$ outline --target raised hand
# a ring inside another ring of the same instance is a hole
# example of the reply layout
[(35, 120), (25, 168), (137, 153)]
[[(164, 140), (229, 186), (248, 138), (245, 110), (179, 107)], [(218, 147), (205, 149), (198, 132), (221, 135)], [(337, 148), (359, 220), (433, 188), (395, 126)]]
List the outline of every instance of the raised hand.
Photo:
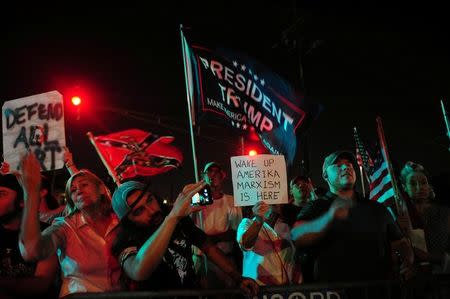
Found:
[(193, 212), (197, 211), (202, 209), (204, 207), (195, 207), (191, 206), (191, 199), (193, 195), (199, 191), (204, 187), (206, 183), (202, 180), (197, 183), (193, 184), (189, 184), (184, 187), (182, 192), (180, 192), (176, 200), (170, 213), (173, 216), (180, 218), (187, 216)]
[(63, 157), (65, 165), (70, 174), (72, 175), (77, 172), (79, 171), (75, 164), (73, 160), (73, 156), (68, 147), (64, 146), (64, 150)]
[(1, 163), (0, 169), (0, 173), (1, 175), (5, 175), (9, 173), (10, 171), (10, 166), (8, 162), (5, 161)]
[(69, 167), (73, 165), (74, 165), (73, 159), (73, 155), (68, 148), (69, 147), (64, 146), (64, 148), (63, 159), (66, 166)]
[(30, 195), (39, 195), (41, 184), (40, 164), (37, 158), (32, 152), (28, 152), (21, 160), (20, 165), (19, 176), (17, 176), (18, 180), (22, 187), (26, 196), (25, 197), (26, 200)]
[(351, 200), (344, 199), (340, 198), (336, 198), (332, 204), (329, 211), (334, 219), (342, 220), (347, 218), (349, 213), (349, 209), (352, 207), (353, 203)]
[(263, 201), (259, 201), (252, 207), (252, 211), (254, 216), (258, 216), (262, 218), (265, 220), (268, 212), (270, 210), (270, 206), (266, 203)]

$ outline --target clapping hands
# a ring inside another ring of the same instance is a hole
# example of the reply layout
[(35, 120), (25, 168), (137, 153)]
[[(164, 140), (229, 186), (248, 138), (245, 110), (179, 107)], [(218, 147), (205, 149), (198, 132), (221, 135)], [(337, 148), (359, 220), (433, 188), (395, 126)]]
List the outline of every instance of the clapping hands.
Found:
[(350, 208), (352, 207), (353, 203), (351, 200), (339, 198), (336, 198), (332, 204), (329, 211), (333, 219), (342, 220), (346, 219), (348, 217)]

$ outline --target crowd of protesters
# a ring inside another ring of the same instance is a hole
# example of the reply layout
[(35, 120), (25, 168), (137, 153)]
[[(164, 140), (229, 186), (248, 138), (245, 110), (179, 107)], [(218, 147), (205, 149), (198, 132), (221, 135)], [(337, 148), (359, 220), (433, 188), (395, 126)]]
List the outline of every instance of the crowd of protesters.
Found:
[[(209, 162), (204, 167), (201, 181), (185, 186), (171, 205), (166, 204), (152, 191), (151, 186), (140, 181), (129, 180), (121, 184), (112, 193), (101, 179), (87, 169), (77, 169), (67, 148), (64, 155), (65, 164), (70, 176), (66, 183), (64, 204), (56, 201), (49, 179), (41, 174), (39, 161), (30, 152), (21, 161), (19, 172), (10, 173), (7, 162), (2, 164), (0, 179), (0, 299), (42, 296), (49, 298), (62, 298), (73, 294), (124, 291), (160, 291), (169, 289), (240, 288), (243, 294), (256, 295), (260, 286), (280, 286), (319, 282), (329, 283), (397, 279), (411, 279), (417, 275), (450, 273), (450, 210), (444, 201), (448, 200), (448, 182), (441, 182), (433, 188), (430, 183), (430, 177), (422, 165), (408, 161), (399, 172), (400, 188), (404, 211), (389, 210), (387, 206), (371, 200), (356, 191), (356, 158), (349, 151), (335, 151), (324, 158), (322, 176), (328, 187), (328, 192), (317, 192), (310, 177), (304, 174), (294, 176), (289, 183), (290, 203), (270, 205), (261, 201), (245, 210), (235, 206), (233, 196), (223, 192), (223, 183), (226, 177), (225, 169), (218, 162)], [(191, 206), (191, 197), (206, 185), (211, 187), (213, 204), (205, 207)], [(371, 290), (376, 298), (385, 296), (382, 290)], [(349, 298), (358, 298), (362, 294), (349, 292)]]

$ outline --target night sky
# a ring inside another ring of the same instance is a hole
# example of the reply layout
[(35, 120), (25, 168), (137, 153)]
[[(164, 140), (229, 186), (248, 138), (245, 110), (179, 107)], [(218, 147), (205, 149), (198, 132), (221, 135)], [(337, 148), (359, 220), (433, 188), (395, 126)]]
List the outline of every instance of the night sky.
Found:
[[(84, 95), (84, 104), (78, 121), (70, 106), (66, 107), (66, 139), (79, 167), (92, 169), (105, 179), (108, 174), (85, 135), (87, 131), (102, 134), (136, 127), (162, 135), (176, 136), (175, 144), (184, 150), (185, 161), (183, 167), (154, 179), (154, 188), (164, 195), (176, 194), (184, 184), (194, 180), (189, 135), (182, 56), (180, 45), (179, 25), (184, 24), (205, 36), (205, 44), (212, 41), (246, 53), (265, 64), (300, 88), (309, 99), (323, 105), (323, 111), (311, 126), (299, 134), (299, 151), (294, 166), (288, 170), (289, 177), (299, 170), (301, 161), (305, 160), (316, 185), (323, 185), (321, 167), (324, 156), (337, 149), (354, 149), (353, 127), (357, 126), (363, 139), (376, 140), (376, 115), (382, 118), (387, 141), (395, 165), (403, 165), (408, 159), (422, 164), (433, 176), (448, 172), (450, 167), (449, 139), (445, 135), (446, 130), (439, 101), (443, 98), (449, 111), (450, 46), (444, 11), (437, 7), (420, 7), (395, 11), (377, 7), (331, 7), (316, 1), (316, 6), (290, 1), (266, 1), (259, 4), (246, 4), (236, 1), (211, 1), (207, 4), (164, 2), (153, 2), (150, 7), (137, 4), (113, 7), (72, 6), (18, 7), (2, 11), (1, 24), (0, 101), (5, 101), (54, 90), (68, 96), (76, 90)], [(239, 154), (239, 135), (229, 128), (203, 123), (197, 141), (197, 155), (200, 167), (207, 161), (216, 160), (229, 167), (229, 157)], [(59, 170), (55, 175), (65, 178), (67, 174)], [(304, 82), (300, 76), (300, 62), (303, 68)], [(226, 188), (232, 187), (228, 179)]]

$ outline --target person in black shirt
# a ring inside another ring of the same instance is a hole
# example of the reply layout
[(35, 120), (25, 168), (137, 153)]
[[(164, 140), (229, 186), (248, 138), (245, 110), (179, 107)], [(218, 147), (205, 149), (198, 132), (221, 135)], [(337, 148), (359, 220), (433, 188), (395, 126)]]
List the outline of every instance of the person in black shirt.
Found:
[(234, 279), (244, 292), (248, 294), (256, 294), (258, 287), (254, 280), (242, 277), (240, 273), (221, 251), (210, 241), (205, 233), (196, 227), (188, 215), (199, 208), (191, 206), (191, 197), (204, 186), (204, 182), (186, 186), (179, 195), (171, 210), (167, 211), (164, 205), (160, 204), (155, 196), (149, 192), (145, 192), (145, 185), (136, 181), (128, 181), (119, 186), (113, 194), (112, 207), (121, 221), (121, 229), (113, 248), (113, 254), (117, 256), (126, 276), (123, 280), (131, 290), (156, 290), (186, 288), (198, 288), (198, 283), (193, 267), (191, 245), (195, 245), (205, 252), (207, 256)]
[(13, 174), (0, 175), (0, 298), (22, 298), (40, 296), (45, 295), (48, 299), (52, 296), (56, 297), (57, 293), (55, 279), (58, 268), (56, 255), (40, 262), (25, 262), (21, 255), (18, 244), (22, 211), (23, 199), (22, 190), (16, 178)]
[[(307, 203), (317, 199), (317, 196), (311, 178), (305, 175), (298, 175), (290, 180), (289, 186), (290, 200), (288, 205), (282, 205), (282, 214), (285, 219), (285, 222), (289, 224), (290, 227), (293, 227), (301, 210), (305, 207)], [(297, 249), (297, 258), (301, 266), (303, 277), (303, 282), (308, 283), (313, 282), (313, 259), (311, 258), (306, 250)]]
[(361, 198), (355, 191), (356, 174), (353, 166), (355, 159), (352, 153), (344, 151), (337, 151), (326, 157), (323, 166), (323, 176), (329, 186), (329, 192), (315, 201), (309, 202), (302, 210), (298, 216), (298, 220), (291, 232), (292, 237), (297, 247), (306, 248), (314, 255), (314, 280), (322, 282), (345, 282), (390, 279), (392, 274), (391, 259), (392, 248), (400, 251), (406, 268), (411, 268), (413, 261), (413, 253), (409, 243), (403, 236), (399, 228), (385, 206), (378, 203)]
[(296, 221), (296, 219), (301, 210), (308, 202), (316, 199), (317, 197), (310, 177), (303, 175), (298, 175), (291, 179), (289, 186), (289, 195), (290, 193), (289, 205), (284, 205), (282, 209), (286, 221), (291, 227)]

